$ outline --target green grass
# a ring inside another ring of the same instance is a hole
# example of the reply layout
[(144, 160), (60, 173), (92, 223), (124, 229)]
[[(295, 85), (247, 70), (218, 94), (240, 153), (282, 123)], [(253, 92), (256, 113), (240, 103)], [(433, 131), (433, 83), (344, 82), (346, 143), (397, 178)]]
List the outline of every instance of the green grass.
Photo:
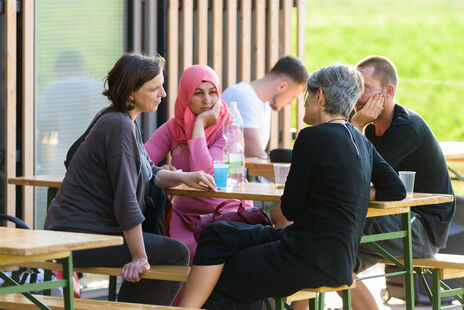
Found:
[(464, 1), (456, 0), (392, 0), (388, 1), (368, 0), (319, 0), (307, 2), (306, 19), (306, 27), (305, 62), (310, 72), (328, 64), (339, 63), (355, 64), (360, 59), (371, 54), (385, 55), (396, 64), (400, 78), (400, 82), (396, 99), (400, 103), (418, 112), (428, 123), (440, 141), (449, 140), (464, 141), (464, 55)]

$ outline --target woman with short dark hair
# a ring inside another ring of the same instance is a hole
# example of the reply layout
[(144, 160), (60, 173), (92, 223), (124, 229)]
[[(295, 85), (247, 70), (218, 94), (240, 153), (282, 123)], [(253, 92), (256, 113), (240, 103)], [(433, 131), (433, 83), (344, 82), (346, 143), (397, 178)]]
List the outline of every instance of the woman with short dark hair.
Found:
[[(321, 69), (312, 74), (307, 83), (304, 121), (311, 126), (301, 130), (295, 143), (292, 155), (291, 166), (281, 201), (282, 213), (292, 224), (283, 229), (228, 222), (213, 223), (204, 230), (199, 241), (193, 264), (180, 306), (211, 310), (242, 309), (254, 309), (259, 306), (258, 301), (266, 297), (288, 296), (304, 288), (314, 288), (322, 286), (335, 287), (352, 284), (352, 271), (370, 199), (387, 200), (401, 200), (406, 194), (404, 187), (394, 170), (383, 160), (369, 141), (346, 120), (363, 89), (363, 78), (353, 67), (344, 65), (332, 65)], [(372, 180), (375, 190), (369, 186)]]
[(140, 132), (134, 120), (141, 112), (154, 112), (166, 94), (163, 88), (164, 78), (163, 74), (164, 60), (161, 56), (149, 57), (137, 54), (127, 54), (120, 58), (106, 77), (107, 88), (103, 93), (112, 103), (100, 111), (94, 119), (92, 128), (73, 156), (61, 186), (47, 213), (45, 229), (118, 235), (124, 235), (124, 245), (114, 247), (74, 252), (73, 257), (75, 267), (93, 267), (98, 266), (121, 267), (124, 280), (120, 290), (118, 300), (123, 301), (166, 305), (170, 305), (180, 286), (180, 282), (160, 281), (139, 278), (141, 274), (155, 264), (187, 265), (189, 260), (188, 250), (181, 242), (164, 236), (143, 232), (142, 225), (146, 208), (145, 199), (148, 193), (149, 182), (153, 182), (158, 187), (169, 187), (184, 183), (195, 188), (215, 190), (214, 179), (210, 175), (200, 172), (187, 173), (164, 170), (153, 165), (145, 151)]

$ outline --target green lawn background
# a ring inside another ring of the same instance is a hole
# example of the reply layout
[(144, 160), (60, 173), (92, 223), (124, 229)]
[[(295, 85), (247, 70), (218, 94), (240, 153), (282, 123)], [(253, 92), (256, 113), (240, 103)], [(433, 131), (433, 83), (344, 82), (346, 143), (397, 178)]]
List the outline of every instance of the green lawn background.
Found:
[[(354, 64), (363, 57), (373, 54), (384, 55), (391, 59), (397, 67), (400, 79), (396, 101), (416, 111), (428, 122), (439, 141), (464, 141), (464, 0), (392, 0), (388, 1), (370, 0), (308, 0), (306, 3), (305, 62), (310, 72), (314, 71), (325, 65), (336, 63)], [(464, 182), (452, 181), (456, 194), (464, 195)], [(452, 167), (464, 175), (464, 164), (451, 163)], [(293, 20), (296, 37), (296, 13)]]
[(359, 59), (372, 54), (384, 55), (391, 59), (397, 67), (400, 78), (397, 96), (398, 102), (418, 112), (428, 122), (439, 141), (464, 141), (464, 0), (392, 0), (388, 1), (368, 0), (318, 0), (306, 2), (305, 62), (310, 72), (328, 64), (339, 63), (355, 64)]

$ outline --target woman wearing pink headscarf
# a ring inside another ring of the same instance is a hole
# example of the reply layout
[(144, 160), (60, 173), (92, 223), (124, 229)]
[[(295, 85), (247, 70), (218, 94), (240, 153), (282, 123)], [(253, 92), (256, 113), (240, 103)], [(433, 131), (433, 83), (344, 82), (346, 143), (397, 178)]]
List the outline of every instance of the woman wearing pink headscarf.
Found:
[[(145, 145), (146, 150), (153, 163), (158, 164), (171, 151), (171, 164), (170, 169), (181, 169), (185, 171), (202, 171), (213, 175), (213, 160), (222, 160), (225, 140), (222, 134), (223, 123), (230, 121), (232, 117), (224, 101), (220, 99), (221, 88), (218, 77), (213, 69), (205, 65), (193, 65), (185, 70), (180, 81), (178, 93), (175, 104), (175, 117), (159, 127)], [(197, 246), (191, 227), (196, 220), (196, 216), (200, 214), (212, 213), (217, 206), (224, 201), (229, 202), (220, 210), (236, 210), (240, 200), (177, 196), (173, 200), (173, 212), (170, 227), (170, 236), (186, 244), (190, 252), (190, 263), (192, 260)], [(251, 207), (251, 201), (242, 201), (245, 207)]]

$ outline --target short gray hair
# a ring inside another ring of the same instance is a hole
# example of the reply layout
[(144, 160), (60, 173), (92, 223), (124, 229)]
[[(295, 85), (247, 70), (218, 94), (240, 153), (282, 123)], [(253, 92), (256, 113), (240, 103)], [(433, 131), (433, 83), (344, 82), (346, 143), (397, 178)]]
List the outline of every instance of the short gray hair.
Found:
[(335, 65), (326, 66), (311, 74), (307, 82), (306, 88), (306, 92), (315, 93), (320, 87), (324, 93), (326, 101), (324, 111), (330, 114), (341, 114), (348, 118), (349, 115), (358, 99), (360, 94), (364, 91), (364, 82), (361, 74), (354, 66), (338, 64), (333, 64)]

